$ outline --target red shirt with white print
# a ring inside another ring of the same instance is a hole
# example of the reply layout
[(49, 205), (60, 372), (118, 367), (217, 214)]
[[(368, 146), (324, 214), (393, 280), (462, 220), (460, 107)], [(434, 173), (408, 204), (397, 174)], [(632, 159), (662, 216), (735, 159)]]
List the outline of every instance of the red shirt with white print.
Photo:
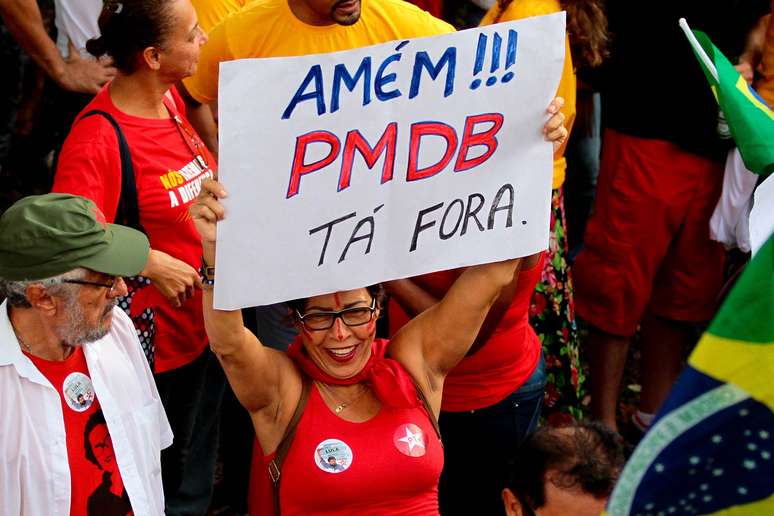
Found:
[(71, 495), (70, 516), (94, 515), (107, 516), (124, 516), (132, 513), (131, 505), (122, 481), (109, 432), (91, 381), (83, 349), (77, 346), (70, 356), (62, 361), (51, 361), (25, 353), (58, 393), (61, 400), (69, 468), (71, 477)]
[[(65, 142), (58, 161), (53, 191), (81, 195), (94, 201), (111, 223), (115, 218), (121, 191), (121, 164), (118, 142), (114, 129), (103, 116), (92, 116), (79, 120), (81, 115), (92, 110), (102, 110), (113, 116), (123, 131), (132, 157), (141, 223), (148, 236), (152, 248), (166, 253), (198, 269), (202, 253), (201, 242), (187, 209), (199, 192), (202, 179), (214, 175), (216, 162), (185, 117), (185, 108), (182, 100), (174, 88), (170, 90), (172, 100), (166, 98), (167, 110), (179, 117), (180, 124), (173, 119), (154, 119), (131, 116), (117, 109), (111, 100), (107, 84), (84, 109), (76, 120)], [(131, 306), (132, 318), (145, 313), (155, 321), (155, 373), (163, 372), (190, 363), (204, 350), (207, 340), (203, 322), (201, 291), (199, 290), (179, 308), (173, 308), (155, 287), (141, 289), (134, 297)]]

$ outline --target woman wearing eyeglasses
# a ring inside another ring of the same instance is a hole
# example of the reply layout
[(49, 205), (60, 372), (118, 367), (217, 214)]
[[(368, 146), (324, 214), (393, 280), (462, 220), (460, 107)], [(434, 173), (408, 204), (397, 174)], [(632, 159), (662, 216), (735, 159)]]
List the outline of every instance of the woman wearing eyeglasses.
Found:
[[(266, 347), (244, 327), (240, 311), (214, 310), (211, 284), (204, 287), (204, 317), (211, 348), (219, 358), (237, 398), (251, 414), (266, 468), (262, 477), (264, 490), (258, 495), (261, 507), (251, 506), (251, 514), (312, 515), (391, 514), (438, 515), (437, 483), (443, 466), (443, 454), (436, 426), (445, 376), (466, 354), (500, 289), (511, 283), (520, 270), (521, 258), (471, 267), (461, 274), (440, 302), (410, 322), (389, 342), (375, 338), (376, 321), (383, 306), (380, 285), (311, 297), (289, 302), (300, 335), (285, 353)], [(190, 212), (202, 238), (204, 267), (214, 267), (216, 222), (225, 216), (219, 199), (227, 195), (222, 185), (208, 178)], [(567, 135), (559, 113), (546, 124), (547, 139), (560, 142)], [(272, 493), (268, 474), (275, 480), (276, 490)], [(561, 106), (561, 99), (551, 107), (553, 113)], [(471, 453), (475, 453), (476, 443), (471, 443)], [(260, 482), (254, 473), (252, 482)]]
[[(175, 437), (174, 444), (162, 452), (162, 468), (167, 514), (205, 514), (212, 490), (218, 408), (225, 384), (219, 365), (208, 348), (201, 310), (201, 285), (198, 272), (201, 256), (201, 242), (188, 213), (188, 205), (195, 199), (201, 180), (215, 174), (215, 160), (186, 119), (184, 104), (173, 85), (196, 71), (200, 48), (206, 40), (190, 0), (106, 0), (99, 18), (100, 37), (89, 41), (86, 48), (96, 56), (110, 55), (119, 71), (80, 114), (71, 128), (58, 161), (53, 191), (78, 194), (92, 199), (109, 220), (141, 226), (151, 242), (151, 255), (142, 275), (151, 281), (146, 288), (143, 280), (128, 283), (138, 288), (131, 299), (131, 316), (154, 371), (156, 382)], [(133, 221), (128, 206), (136, 204), (138, 215)], [(124, 150), (114, 124), (118, 127), (126, 143)]]

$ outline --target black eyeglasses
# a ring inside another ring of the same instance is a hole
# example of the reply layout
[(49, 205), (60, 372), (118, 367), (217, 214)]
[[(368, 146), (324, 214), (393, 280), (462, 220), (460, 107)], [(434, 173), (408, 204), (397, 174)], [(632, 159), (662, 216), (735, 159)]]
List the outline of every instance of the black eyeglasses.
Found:
[(104, 283), (92, 281), (73, 279), (67, 279), (61, 281), (64, 283), (86, 285), (104, 288), (106, 288), (109, 290), (109, 294), (114, 294), (121, 279), (121, 276), (115, 276), (112, 283)]
[(340, 318), (344, 324), (350, 327), (358, 326), (366, 324), (373, 319), (373, 315), (376, 309), (376, 300), (374, 297), (370, 307), (355, 307), (344, 309), (339, 311), (321, 312), (313, 312), (302, 315), (296, 310), (297, 317), (307, 330), (315, 331), (328, 330), (334, 325), (336, 319)]

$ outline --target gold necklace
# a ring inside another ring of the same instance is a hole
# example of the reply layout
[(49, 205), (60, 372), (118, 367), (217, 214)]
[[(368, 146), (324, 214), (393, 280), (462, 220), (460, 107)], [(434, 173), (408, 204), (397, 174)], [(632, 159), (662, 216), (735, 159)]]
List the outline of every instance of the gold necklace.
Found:
[(362, 385), (362, 390), (351, 399), (344, 401), (339, 401), (332, 391), (328, 385), (321, 382), (316, 382), (318, 387), (322, 387), (325, 392), (330, 399), (335, 403), (334, 412), (337, 414), (339, 414), (345, 409), (357, 401), (368, 391), (368, 386)]

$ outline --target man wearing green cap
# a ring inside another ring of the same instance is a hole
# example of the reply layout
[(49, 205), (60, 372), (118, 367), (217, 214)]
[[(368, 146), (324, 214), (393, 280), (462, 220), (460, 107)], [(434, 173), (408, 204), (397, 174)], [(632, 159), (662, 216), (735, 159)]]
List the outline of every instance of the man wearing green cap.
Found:
[(163, 515), (164, 501), (160, 470), (160, 451), (172, 443), (172, 434), (151, 373), (130, 319), (116, 306), (117, 298), (128, 293), (122, 277), (136, 275), (145, 268), (149, 252), (148, 240), (142, 233), (119, 225), (109, 224), (91, 200), (67, 194), (50, 194), (23, 198), (0, 216), (0, 297), (7, 298), (0, 306), (0, 413), (4, 415), (0, 437), (0, 514), (68, 515), (73, 514)]

